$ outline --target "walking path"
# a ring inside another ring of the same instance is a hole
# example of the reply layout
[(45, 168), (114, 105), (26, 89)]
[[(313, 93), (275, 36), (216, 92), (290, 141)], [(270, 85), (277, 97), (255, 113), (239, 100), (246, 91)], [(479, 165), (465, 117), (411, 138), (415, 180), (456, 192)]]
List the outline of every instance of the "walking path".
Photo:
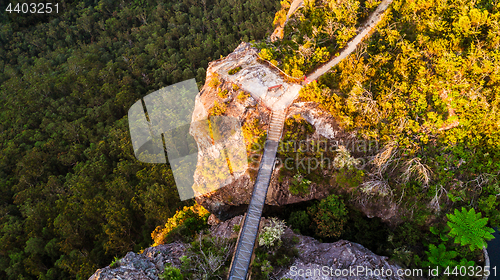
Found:
[(286, 111), (274, 111), (272, 114), (263, 156), (261, 161), (256, 182), (247, 213), (240, 235), (231, 267), (229, 278), (231, 280), (246, 280), (248, 273), (255, 243), (258, 233), (260, 221), (274, 165), (278, 146), (278, 142), (281, 137), (281, 135), (286, 115)]
[[(297, 91), (288, 90), (276, 101), (270, 106), (273, 110), (263, 155), (259, 168), (256, 181), (246, 216), (240, 234), (238, 242), (231, 265), (229, 276), (229, 280), (246, 280), (248, 275), (253, 252), (259, 229), (260, 221), (275, 161), (279, 141), (281, 137), (285, 119), (287, 107), (291, 104), (296, 97)], [(340, 55), (334, 58), (329, 62), (312, 73), (307, 78), (308, 81), (315, 80), (341, 61), (354, 51), (359, 43), (364, 39), (381, 20), (383, 13), (388, 7), (392, 0), (383, 0), (361, 29), (359, 33), (354, 39), (349, 42), (347, 47), (342, 51)], [(295, 10), (302, 1), (293, 1), (296, 5)], [(280, 106), (275, 105), (279, 102)]]
[(348, 43), (346, 48), (337, 56), (324, 65), (315, 70), (315, 71), (307, 76), (307, 80), (311, 81), (315, 80), (327, 72), (341, 61), (348, 56), (355, 50), (359, 43), (363, 40), (365, 36), (369, 34), (373, 29), (381, 20), (385, 11), (392, 2), (394, 0), (383, 0), (369, 18), (364, 26), (360, 27), (360, 31), (357, 36)]
[(286, 24), (293, 13), (299, 8), (303, 6), (304, 2), (303, 1), (305, 0), (294, 0), (290, 5), (285, 21), (281, 24), (277, 26), (276, 27), (270, 38), (273, 42), (279, 39), (282, 39), (283, 34), (283, 30)]

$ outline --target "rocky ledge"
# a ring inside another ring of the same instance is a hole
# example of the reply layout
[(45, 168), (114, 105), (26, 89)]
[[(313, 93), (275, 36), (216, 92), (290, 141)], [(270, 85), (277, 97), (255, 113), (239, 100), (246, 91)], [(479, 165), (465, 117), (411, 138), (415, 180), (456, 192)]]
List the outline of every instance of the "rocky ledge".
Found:
[(321, 243), (310, 237), (300, 236), (301, 241), (296, 247), (300, 252), (299, 257), (295, 260), (291, 266), (282, 270), (283, 272), (278, 279), (287, 278), (294, 280), (312, 279), (319, 280), (342, 279), (405, 279), (402, 277), (398, 277), (396, 272), (402, 268), (390, 263), (386, 257), (376, 255), (366, 248), (359, 244), (343, 240), (338, 241), (334, 243)]
[[(335, 276), (335, 272), (342, 274), (359, 267), (374, 271), (390, 270), (396, 272), (400, 267), (389, 262), (387, 257), (379, 256), (359, 244), (343, 240), (333, 243), (322, 243), (310, 237), (300, 235), (287, 228), (283, 238), (295, 238), (300, 240), (295, 246), (299, 251), (299, 255), (290, 266), (280, 268), (274, 274), (277, 279), (289, 278), (294, 280), (305, 279), (404, 279), (394, 275), (390, 276), (373, 275), (367, 278), (350, 276)], [(148, 248), (141, 254), (130, 252), (123, 258), (112, 265), (96, 271), (88, 280), (159, 280), (166, 264), (170, 263), (173, 267), (180, 267), (180, 259), (185, 253), (189, 245), (178, 241), (173, 243)], [(240, 224), (243, 216), (239, 216), (212, 226), (210, 230), (212, 236), (231, 238), (236, 236), (233, 230), (234, 225)], [(325, 271), (329, 271), (331, 275), (325, 275)], [(318, 271), (323, 271), (320, 276)]]
[[(261, 131), (267, 131), (272, 108), (284, 102), (292, 103), (292, 100), (282, 97), (286, 95), (293, 99), (297, 97), (299, 85), (285, 82), (276, 69), (258, 59), (257, 50), (247, 43), (241, 43), (233, 52), (224, 58), (211, 62), (207, 70), (207, 81), (197, 97), (192, 121), (206, 119), (214, 104), (225, 104), (224, 116), (237, 118), (241, 125), (256, 123)], [(236, 206), (241, 206), (242, 210), (250, 202), (256, 171), (258, 163), (229, 178), (225, 186), (207, 194), (196, 197), (197, 202), (219, 218), (224, 220), (242, 213)], [(287, 118), (296, 115), (301, 115), (316, 128), (316, 137), (322, 136), (330, 139), (345, 136), (332, 116), (318, 108), (316, 104), (309, 102), (292, 104), (288, 111)], [(328, 196), (328, 191), (323, 188), (313, 186), (309, 196), (292, 196), (288, 189), (288, 184), (278, 183), (276, 179), (279, 166), (274, 171), (272, 180), (266, 200), (266, 205), (280, 206), (315, 199), (320, 199)], [(208, 153), (199, 153), (197, 170), (203, 169), (200, 163), (211, 162), (205, 159), (215, 156)], [(281, 96), (270, 96), (266, 88), (280, 83), (284, 87), (276, 93)], [(196, 171), (194, 182), (203, 182), (207, 179), (203, 177), (202, 172)], [(242, 68), (238, 73), (229, 75), (228, 71), (238, 66)], [(252, 155), (252, 159), (258, 162), (258, 155)], [(242, 94), (247, 94), (246, 99), (238, 98)], [(227, 92), (227, 96), (221, 97), (220, 92)], [(202, 142), (197, 140), (199, 146), (203, 146)]]
[[(210, 63), (207, 71), (206, 82), (196, 99), (193, 121), (206, 119), (214, 104), (224, 104), (225, 108), (224, 116), (233, 117), (238, 120), (242, 127), (249, 124), (257, 124), (258, 129), (264, 132), (268, 129), (271, 112), (271, 107), (275, 106), (277, 99), (264, 93), (264, 87), (286, 82), (280, 78), (275, 69), (257, 59), (257, 50), (247, 43), (243, 42), (228, 56)], [(220, 219), (225, 220), (244, 213), (251, 197), (259, 158), (259, 153), (250, 155), (251, 161), (257, 164), (249, 164), (247, 169), (238, 171), (226, 181), (223, 187), (204, 195), (197, 196), (196, 201)], [(315, 127), (315, 133), (311, 136), (311, 140), (326, 139), (333, 142), (349, 143), (357, 139), (356, 132), (345, 132), (334, 117), (322, 109), (315, 102), (294, 102), (288, 109), (287, 118), (298, 115)], [(282, 206), (317, 199), (322, 199), (329, 195), (332, 189), (341, 192), (342, 186), (333, 186), (330, 179), (331, 171), (324, 175), (327, 180), (321, 185), (312, 182), (308, 196), (292, 195), (288, 189), (292, 178), (283, 178), (279, 180), (279, 173), (281, 166), (277, 165), (273, 172), (266, 199), (266, 205), (273, 206)], [(407, 215), (390, 199), (376, 197), (376, 199), (362, 198), (355, 198), (347, 203), (360, 210), (369, 217), (378, 217), (390, 225), (396, 225), (402, 221), (401, 216)], [(202, 163), (206, 162), (211, 163), (210, 159), (216, 156), (209, 153), (199, 153), (197, 171), (194, 177), (194, 181), (203, 183), (206, 179), (199, 170), (203, 170)], [(228, 71), (238, 66), (242, 69), (235, 74), (229, 75)], [(294, 90), (293, 85), (282, 90)], [(200, 141), (196, 140), (200, 146), (205, 145)], [(228, 93), (221, 97), (221, 92)], [(213, 151), (206, 148), (201, 150)]]
[(186, 244), (179, 242), (178, 242), (147, 248), (141, 255), (133, 252), (128, 252), (125, 257), (115, 262), (114, 264), (98, 270), (88, 279), (91, 280), (155, 280), (160, 279), (159, 275), (163, 273), (165, 265), (169, 263), (176, 267), (180, 266), (180, 262), (179, 258), (184, 255)]

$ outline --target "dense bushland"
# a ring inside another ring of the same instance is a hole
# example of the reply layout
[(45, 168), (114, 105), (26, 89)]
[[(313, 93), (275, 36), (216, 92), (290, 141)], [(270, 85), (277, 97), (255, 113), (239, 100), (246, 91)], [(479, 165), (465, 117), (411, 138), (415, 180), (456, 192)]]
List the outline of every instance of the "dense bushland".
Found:
[[(282, 39), (274, 42), (262, 42), (257, 46), (261, 48), (260, 57), (269, 61), (280, 68), (289, 75), (299, 79), (319, 65), (327, 61), (346, 45), (349, 40), (356, 35), (356, 30), (369, 14), (376, 8), (380, 1), (374, 0), (350, 0), (340, 1), (318, 0), (316, 1), (304, 1), (304, 5), (293, 14), (285, 26)], [(281, 9), (276, 15), (274, 23), (284, 22), (292, 0), (282, 0)]]
[(172, 174), (168, 165), (141, 164), (133, 156), (126, 116), (127, 110), (136, 100), (161, 87), (195, 77), (201, 86), (208, 62), (232, 51), (240, 42), (263, 38), (271, 32), (273, 16), (280, 4), (272, 1), (202, 1), (190, 0), (169, 2), (149, 0), (119, 1), (96, 0), (78, 1), (59, 0), (60, 13), (56, 15), (21, 15), (4, 13), (3, 1), (0, 31), (0, 279), (86, 279), (98, 268), (108, 265), (115, 255), (119, 257), (131, 250), (137, 251), (152, 244), (151, 232), (187, 204), (179, 201)]
[[(481, 231), (481, 240), (471, 240), (472, 233), (463, 230), (469, 224), (478, 223), (492, 227), (498, 226), (500, 221), (500, 185), (499, 181), (500, 163), (499, 105), (500, 97), (500, 57), (498, 51), (500, 44), (500, 6), (489, 1), (417, 1), (395, 0), (386, 18), (372, 35), (350, 56), (316, 82), (312, 82), (301, 91), (301, 100), (316, 102), (335, 117), (343, 128), (350, 132), (356, 132), (360, 140), (378, 140), (381, 148), (376, 154), (368, 154), (372, 160), (363, 168), (362, 179), (346, 198), (362, 203), (368, 200), (376, 201), (381, 198), (390, 199), (406, 212), (404, 224), (392, 230), (386, 252), (406, 265), (426, 266), (439, 254), (449, 256), (451, 264), (467, 264), (477, 260), (484, 241), (489, 239), (488, 228)], [(481, 215), (470, 215), (470, 220), (453, 218), (462, 207), (467, 211), (476, 211)], [(447, 254), (442, 252), (443, 246), (445, 250), (457, 253)], [(434, 230), (437, 234), (430, 232), (430, 224)]]

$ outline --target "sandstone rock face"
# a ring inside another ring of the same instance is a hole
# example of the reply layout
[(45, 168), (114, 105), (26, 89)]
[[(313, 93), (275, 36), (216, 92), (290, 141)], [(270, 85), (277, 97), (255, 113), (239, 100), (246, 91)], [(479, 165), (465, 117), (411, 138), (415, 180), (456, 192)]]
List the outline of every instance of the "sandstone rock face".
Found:
[(240, 215), (228, 220), (224, 222), (222, 222), (211, 227), (210, 231), (212, 236), (215, 236), (227, 238), (237, 238), (238, 234), (239, 233), (234, 231), (234, 226), (236, 225), (240, 225), (242, 226), (243, 215)]
[(336, 121), (329, 113), (322, 110), (318, 108), (316, 104), (312, 102), (297, 102), (292, 105), (289, 109), (289, 116), (294, 115), (300, 115), (308, 122), (315, 127), (316, 133), (326, 138), (331, 140), (335, 139), (339, 137), (345, 137), (348, 135), (344, 135), (343, 130), (339, 126)]
[[(386, 257), (379, 256), (359, 244), (343, 240), (333, 243), (321, 243), (310, 237), (300, 236), (301, 242), (295, 247), (300, 250), (299, 256), (287, 270), (283, 270), (283, 274), (277, 279), (288, 278), (295, 280), (312, 279), (319, 280), (342, 279), (406, 279), (397, 275), (397, 271), (402, 267), (389, 263)], [(358, 273), (357, 269), (366, 271), (371, 270), (375, 274), (365, 273)], [(385, 277), (381, 275), (375, 276), (381, 273), (383, 269)], [(386, 273), (390, 270), (392, 272)]]
[(88, 279), (90, 280), (158, 280), (161, 273), (163, 273), (165, 265), (168, 263), (175, 267), (179, 267), (180, 263), (179, 259), (184, 253), (186, 246), (183, 242), (175, 242), (169, 244), (161, 245), (154, 247), (147, 248), (142, 254), (137, 254), (133, 252), (129, 252), (125, 257), (119, 260), (113, 268), (109, 266), (98, 270)]
[[(305, 279), (404, 279), (396, 277), (329, 277), (300, 277), (295, 274), (301, 269), (321, 269), (325, 267), (336, 269), (348, 269), (352, 267), (361, 266), (371, 270), (380, 269), (397, 271), (401, 267), (389, 263), (386, 257), (379, 256), (358, 244), (343, 240), (333, 243), (321, 243), (312, 238), (295, 234), (291, 229), (287, 228), (284, 234), (289, 238), (298, 237), (300, 241), (295, 247), (299, 250), (299, 256), (290, 267), (282, 267), (277, 273), (277, 279), (290, 278), (294, 280)], [(130, 252), (112, 268), (110, 266), (97, 270), (88, 280), (160, 280), (159, 276), (163, 273), (165, 265), (169, 263), (176, 268), (181, 264), (179, 259), (184, 255), (188, 245), (181, 242), (172, 243), (148, 248), (141, 254)], [(223, 222), (213, 225), (210, 229), (210, 235), (228, 238), (236, 238), (238, 233), (234, 231), (234, 226), (241, 223), (243, 216), (238, 216)]]
[[(207, 82), (196, 99), (195, 112), (192, 117), (194, 122), (208, 117), (208, 112), (215, 102), (226, 102), (227, 108), (225, 115), (238, 118), (241, 124), (253, 122), (257, 119), (259, 125), (265, 132), (268, 128), (271, 111), (269, 107), (272, 102), (265, 94), (249, 96), (246, 100), (239, 100), (237, 97), (241, 90), (240, 86), (248, 84), (244, 77), (245, 69), (241, 70), (242, 74), (228, 75), (226, 70), (236, 66), (251, 63), (253, 68), (261, 68), (267, 75), (251, 76), (251, 82), (269, 86), (277, 82), (268, 81), (273, 71), (268, 70), (265, 65), (260, 66), (254, 61), (256, 52), (249, 44), (242, 43), (234, 52), (224, 58), (210, 63), (207, 72)], [(249, 159), (257, 164), (249, 165), (246, 172), (237, 174), (230, 179), (225, 186), (206, 195), (196, 197), (196, 201), (220, 219), (224, 220), (244, 213), (251, 197), (256, 173), (258, 166), (259, 158), (254, 156)], [(332, 116), (321, 110), (314, 103), (295, 103), (290, 107), (287, 117), (299, 114), (316, 127), (317, 134), (331, 139), (341, 134), (341, 130)], [(267, 205), (279, 206), (316, 199), (320, 199), (328, 196), (328, 190), (313, 185), (308, 196), (294, 196), (290, 194), (287, 183), (279, 183), (277, 179), (280, 166), (278, 165), (274, 171), (266, 201)], [(208, 82), (216, 76), (220, 83), (216, 88), (210, 87)], [(199, 153), (198, 162), (203, 162), (205, 157), (209, 158), (216, 156), (205, 153)], [(228, 90), (229, 96), (223, 100), (218, 96), (217, 92)], [(195, 175), (195, 182), (201, 182), (205, 180), (198, 171)], [(201, 150), (211, 151), (202, 147), (210, 144), (200, 142)]]
[[(269, 70), (267, 66), (259, 64), (256, 60), (256, 50), (247, 43), (241, 43), (235, 51), (224, 58), (211, 62), (207, 70), (207, 82), (202, 89), (196, 99), (195, 110), (193, 114), (193, 121), (206, 119), (209, 111), (216, 100), (219, 104), (226, 103), (227, 109), (224, 115), (236, 118), (241, 124), (257, 122), (260, 129), (267, 131), (271, 112), (270, 107), (274, 104), (269, 96), (254, 89), (252, 95), (243, 100), (237, 97), (246, 89), (242, 86), (247, 85), (247, 93), (252, 90), (251, 83), (258, 84), (260, 89), (285, 81), (275, 81), (274, 70)], [(197, 202), (202, 205), (221, 220), (225, 220), (244, 213), (251, 197), (259, 160), (259, 156), (257, 152), (249, 160), (255, 164), (249, 164), (247, 170), (240, 170), (223, 183), (224, 187), (204, 195), (196, 197)], [(314, 139), (323, 137), (333, 142), (349, 141), (356, 140), (356, 132), (347, 133), (340, 126), (333, 116), (320, 108), (315, 102), (296, 102), (289, 107), (287, 117), (299, 115), (315, 127), (315, 133), (310, 137)], [(325, 180), (322, 186), (312, 183), (308, 195), (302, 196), (294, 196), (289, 191), (290, 178), (283, 180), (278, 180), (279, 171), (282, 167), (278, 161), (271, 180), (266, 199), (266, 205), (281, 206), (327, 197), (333, 188), (342, 193), (341, 186), (330, 185), (330, 171), (324, 173)], [(348, 203), (362, 211), (369, 217), (378, 217), (392, 225), (396, 225), (402, 221), (401, 216), (406, 215), (391, 199), (376, 199), (361, 197), (354, 199)], [(216, 158), (215, 150), (208, 148), (211, 144), (200, 140), (198, 144), (201, 151), (198, 155), (198, 163), (206, 162), (210, 164), (210, 158)], [(196, 171), (194, 181), (202, 185), (206, 180), (201, 172)], [(228, 70), (241, 65), (243, 70), (230, 76)], [(220, 83), (215, 87), (211, 86), (210, 81), (216, 77)], [(221, 91), (227, 91), (228, 95), (222, 98), (217, 94)], [(256, 73), (246, 73), (249, 64)]]

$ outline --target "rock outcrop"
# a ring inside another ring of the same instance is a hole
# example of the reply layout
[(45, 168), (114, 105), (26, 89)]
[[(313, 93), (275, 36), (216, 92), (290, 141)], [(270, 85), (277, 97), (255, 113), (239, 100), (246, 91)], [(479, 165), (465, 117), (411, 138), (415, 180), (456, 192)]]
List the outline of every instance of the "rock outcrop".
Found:
[(184, 255), (186, 245), (181, 242), (176, 242), (172, 243), (148, 248), (141, 254), (137, 254), (133, 252), (127, 253), (125, 257), (119, 260), (112, 265), (96, 271), (88, 280), (155, 280), (159, 279), (159, 275), (163, 273), (165, 265), (168, 263), (175, 267), (179, 267), (180, 263), (179, 258)]
[[(313, 272), (328, 266), (329, 271), (348, 269), (352, 267), (360, 267), (373, 270), (395, 271), (401, 267), (388, 262), (387, 257), (379, 256), (359, 244), (343, 240), (333, 243), (322, 243), (312, 238), (296, 234), (287, 227), (284, 238), (290, 239), (295, 237), (300, 240), (295, 246), (299, 251), (299, 257), (294, 260), (291, 266), (279, 268), (276, 275), (277, 279), (290, 278), (294, 280), (304, 279), (404, 279), (393, 276), (389, 277), (376, 276), (370, 277), (338, 277), (334, 276), (304, 277), (296, 275), (301, 268), (304, 274), (309, 270)], [(173, 243), (148, 248), (141, 254), (130, 252), (123, 258), (116, 262), (113, 267), (109, 266), (98, 270), (88, 280), (160, 280), (159, 276), (163, 273), (165, 265), (169, 263), (176, 268), (181, 264), (180, 259), (185, 253), (188, 245), (178, 241)], [(228, 238), (235, 238), (234, 225), (241, 224), (242, 216), (238, 216), (223, 222), (213, 225), (210, 229), (210, 235)]]
[[(279, 76), (276, 71), (264, 63), (260, 63), (257, 58), (257, 50), (247, 43), (242, 43), (227, 57), (211, 62), (207, 70), (207, 82), (197, 96), (193, 121), (204, 119), (216, 101), (220, 104), (225, 103), (226, 109), (225, 116), (234, 117), (243, 125), (256, 122), (262, 131), (267, 131), (272, 107), (276, 105), (276, 100), (261, 91), (264, 87), (280, 83), (286, 83)], [(230, 178), (225, 186), (207, 194), (196, 197), (197, 202), (214, 214), (222, 221), (244, 213), (250, 200), (260, 157), (258, 151), (250, 155), (250, 163), (246, 171), (242, 170)], [(347, 133), (341, 128), (336, 119), (313, 102), (296, 102), (289, 107), (287, 117), (299, 115), (316, 128), (314, 133), (311, 137), (316, 140), (322, 137), (332, 142), (347, 143), (357, 140), (355, 132)], [(278, 161), (271, 180), (266, 199), (266, 205), (277, 206), (287, 205), (326, 197), (334, 186), (330, 184), (331, 171), (324, 173), (325, 181), (324, 185), (311, 184), (309, 194), (302, 196), (292, 195), (289, 190), (290, 178), (279, 180), (280, 164)], [(349, 203), (370, 217), (378, 217), (392, 225), (398, 224), (404, 214), (390, 199), (379, 199), (373, 200), (362, 198)], [(210, 154), (199, 153), (198, 162), (210, 162)], [(228, 71), (238, 66), (243, 68), (237, 73), (229, 76)], [(201, 182), (205, 180), (199, 171), (195, 176), (195, 182)], [(227, 91), (227, 96), (222, 97), (218, 94), (222, 91)], [(287, 85), (284, 90), (291, 90), (294, 88)], [(237, 97), (242, 94), (246, 95), (245, 99)], [(211, 81), (215, 79), (219, 82), (215, 85)], [(252, 74), (247, 70), (248, 66), (252, 69)], [(272, 81), (271, 76), (275, 78), (280, 81)]]
[[(338, 241), (334, 243), (321, 243), (310, 237), (300, 236), (300, 242), (296, 247), (300, 253), (298, 258), (294, 260), (291, 266), (284, 270), (278, 279), (287, 278), (294, 280), (312, 279), (319, 280), (342, 279), (369, 279), (373, 280), (380, 279), (405, 279), (402, 277), (398, 277), (396, 272), (402, 268), (390, 263), (386, 257), (378, 256), (366, 248), (359, 244), (343, 240)], [(385, 271), (384, 275), (383, 277), (381, 271)], [(369, 271), (375, 272), (370, 275)]]
[[(249, 44), (243, 42), (228, 57), (211, 62), (207, 70), (207, 82), (196, 99), (195, 112), (193, 116), (193, 121), (207, 118), (208, 113), (215, 102), (226, 104), (226, 111), (223, 115), (237, 118), (241, 124), (257, 122), (259, 127), (263, 131), (267, 131), (272, 108), (284, 102), (293, 101), (279, 99), (288, 91), (293, 91), (292, 96), (296, 96), (297, 85), (287, 83), (277, 70), (264, 63), (259, 62), (256, 49)], [(250, 200), (259, 160), (258, 152), (251, 155), (250, 161), (255, 164), (249, 164), (247, 171), (231, 178), (230, 183), (219, 189), (208, 194), (195, 197), (198, 203), (222, 220), (244, 213), (246, 206)], [(317, 135), (332, 139), (339, 135), (343, 135), (334, 118), (316, 107), (315, 103), (295, 103), (290, 107), (287, 117), (295, 115), (301, 115), (316, 128)], [(328, 190), (313, 185), (308, 196), (294, 196), (290, 194), (287, 183), (283, 183), (276, 180), (280, 168), (278, 165), (273, 174), (273, 178), (266, 199), (266, 205), (280, 206), (315, 199), (320, 199), (328, 196)], [(266, 87), (283, 83), (282, 96), (272, 96), (265, 92)], [(238, 66), (243, 68), (237, 73), (229, 76), (228, 71)], [(199, 173), (195, 173), (195, 183), (205, 180)], [(243, 93), (250, 94), (244, 101), (236, 96)], [(227, 91), (229, 96), (222, 98), (218, 93), (222, 91)], [(200, 152), (198, 162), (205, 162), (204, 155)], [(210, 82), (215, 79), (219, 80), (217, 86)]]

